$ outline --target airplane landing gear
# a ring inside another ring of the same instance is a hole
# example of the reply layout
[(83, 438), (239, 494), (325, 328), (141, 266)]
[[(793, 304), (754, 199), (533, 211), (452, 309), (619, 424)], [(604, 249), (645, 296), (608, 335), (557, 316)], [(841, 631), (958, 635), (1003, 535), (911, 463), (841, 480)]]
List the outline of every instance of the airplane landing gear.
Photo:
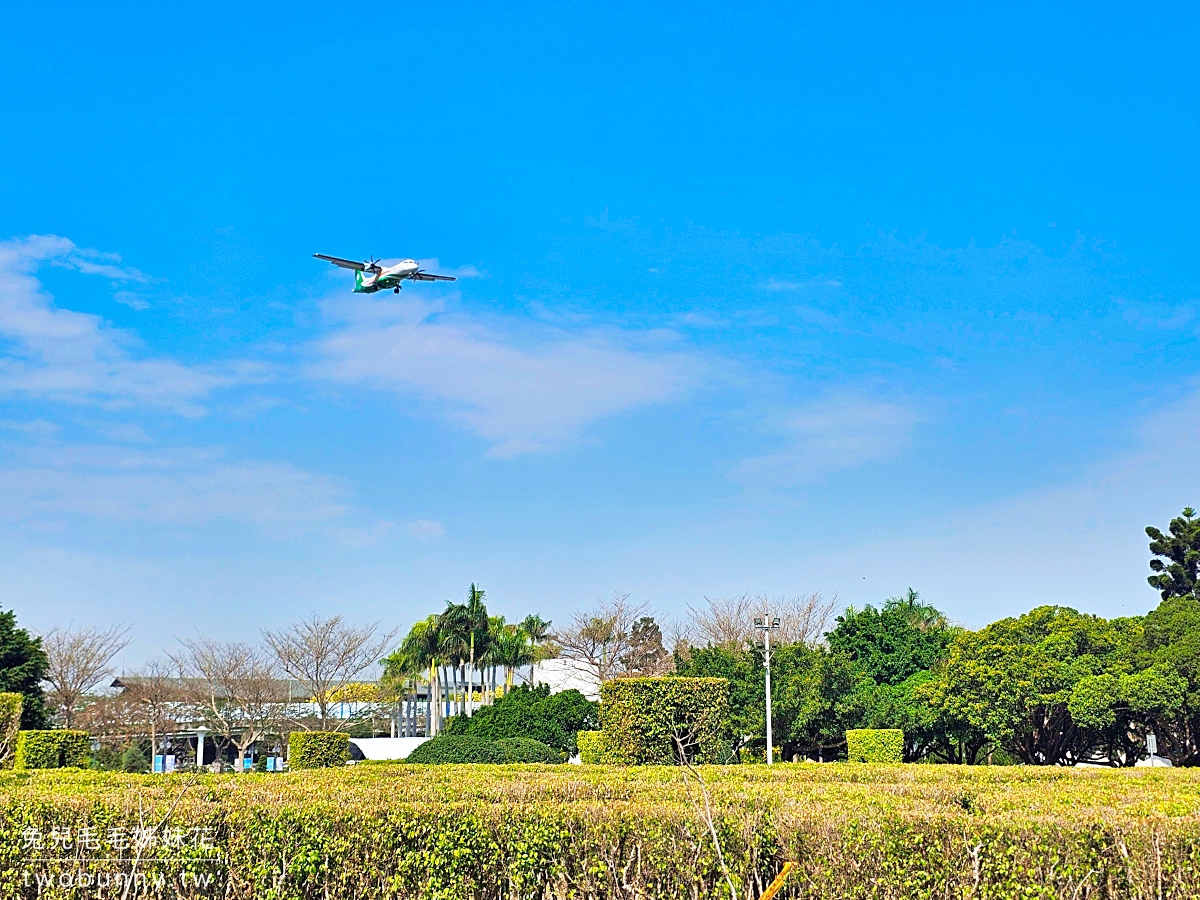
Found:
[(400, 292), (400, 288), (399, 287), (395, 287), (393, 292), (397, 294)]

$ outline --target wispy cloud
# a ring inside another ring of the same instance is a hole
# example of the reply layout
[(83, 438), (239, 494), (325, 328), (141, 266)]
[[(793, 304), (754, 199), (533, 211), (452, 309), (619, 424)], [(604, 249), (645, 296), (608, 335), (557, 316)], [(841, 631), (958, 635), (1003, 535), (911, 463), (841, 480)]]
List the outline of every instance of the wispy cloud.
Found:
[(263, 377), (263, 368), (247, 362), (224, 370), (184, 365), (168, 358), (138, 357), (131, 351), (138, 343), (130, 334), (108, 327), (100, 317), (58, 307), (35, 276), (41, 265), (59, 265), (121, 281), (145, 282), (147, 275), (119, 265), (115, 257), (77, 248), (70, 240), (53, 236), (36, 236), (0, 242), (0, 337), (9, 347), (0, 361), (0, 392), (75, 403), (98, 403), (109, 406), (140, 404), (171, 409), (186, 416), (204, 413), (203, 400), (219, 387)]
[(812, 561), (812, 570), (829, 583), (854, 587), (865, 576), (874, 591), (897, 592), (910, 585), (971, 627), (1045, 603), (1064, 604), (1108, 616), (1142, 614), (1159, 600), (1145, 580), (1150, 573), (1145, 525), (1163, 527), (1187, 505), (1200, 506), (1200, 390), (1132, 424), (1129, 445), (1058, 483), (1032, 489), (987, 504), (965, 505), (953, 513), (906, 522), (894, 537), (831, 550)]
[(75, 516), (116, 524), (161, 524), (196, 527), (219, 521), (250, 525), (271, 533), (292, 533), (309, 530), (342, 520), (349, 512), (345, 487), (338, 481), (285, 464), (265, 462), (230, 462), (214, 451), (180, 450), (133, 450), (126, 446), (79, 445), (42, 448), (0, 471), (0, 518), (12, 522), (45, 522)]
[(469, 264), (454, 268), (444, 267), (436, 257), (417, 260), (422, 270), (438, 274), (449, 275), (461, 279), (483, 278), (485, 274), (473, 265)]
[(318, 359), (311, 369), (313, 376), (334, 381), (358, 384), (434, 401), (451, 418), (492, 443), (491, 455), (502, 457), (555, 449), (578, 437), (590, 423), (634, 408), (677, 398), (703, 376), (703, 365), (696, 359), (677, 352), (635, 346), (634, 335), (617, 332), (571, 332), (510, 319), (485, 324), (464, 315), (437, 315), (434, 307), (410, 301), (364, 301), (338, 311), (347, 318), (315, 347)]
[(907, 404), (881, 400), (858, 394), (842, 392), (829, 395), (806, 406), (777, 415), (772, 423), (783, 439), (784, 447), (774, 452), (744, 460), (732, 471), (732, 477), (741, 483), (771, 486), (792, 486), (812, 482), (829, 473), (850, 469), (895, 456), (909, 445), (913, 428), (920, 420), (918, 413)]

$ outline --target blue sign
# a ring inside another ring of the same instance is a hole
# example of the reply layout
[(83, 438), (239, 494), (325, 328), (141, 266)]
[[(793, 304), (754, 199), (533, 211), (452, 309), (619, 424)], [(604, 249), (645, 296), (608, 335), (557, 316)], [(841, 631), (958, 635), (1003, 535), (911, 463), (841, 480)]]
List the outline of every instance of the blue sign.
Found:
[(275, 771), (275, 757), (268, 757), (266, 763), (266, 769), (269, 773)]
[(153, 759), (153, 773), (163, 773), (165, 769), (165, 759), (163, 755), (155, 755)]

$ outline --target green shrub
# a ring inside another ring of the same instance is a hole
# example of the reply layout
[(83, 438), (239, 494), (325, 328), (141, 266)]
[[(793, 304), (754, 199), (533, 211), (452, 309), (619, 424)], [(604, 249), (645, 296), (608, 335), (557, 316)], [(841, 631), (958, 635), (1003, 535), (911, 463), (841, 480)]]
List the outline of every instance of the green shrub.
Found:
[(290, 733), (288, 740), (288, 757), (287, 764), (290, 769), (323, 768), (346, 765), (350, 758), (349, 735), (338, 732), (305, 732), (299, 731)]
[(417, 764), (455, 764), (478, 763), (495, 764), (518, 763), (560, 763), (564, 761), (563, 754), (545, 744), (529, 738), (505, 738), (493, 741), (485, 738), (463, 735), (449, 735), (443, 734), (424, 742), (405, 758), (405, 762)]
[(900, 729), (858, 729), (846, 731), (847, 759), (852, 762), (885, 763), (903, 763), (904, 741), (904, 732)]
[(0, 767), (7, 767), (12, 765), (18, 737), (23, 706), (23, 695), (16, 692), (0, 692)]
[(514, 737), (495, 740), (496, 746), (500, 748), (503, 754), (505, 763), (542, 763), (557, 764), (565, 762), (566, 758), (563, 752), (531, 738)]
[(496, 742), (485, 738), (462, 735), (453, 735), (441, 734), (419, 745), (403, 760), (407, 763), (428, 764), (489, 763), (498, 764), (503, 762), (504, 750), (496, 746)]
[(577, 689), (550, 694), (548, 686), (540, 685), (534, 688), (520, 686), (508, 692), (491, 704), (480, 709), (470, 716), (460, 715), (450, 719), (442, 733), (446, 735), (463, 735), (495, 740), (505, 738), (532, 738), (570, 756), (577, 752), (576, 732), (594, 728), (597, 723), (596, 703), (588, 700)]
[(676, 738), (682, 742), (689, 760), (701, 763), (724, 763), (732, 760), (732, 742), (729, 727), (729, 681), (723, 678), (693, 678), (664, 677), (616, 679), (602, 684), (600, 716), (602, 727), (613, 747), (621, 756), (634, 764), (669, 764), (677, 760)]
[(120, 760), (120, 770), (127, 773), (143, 773), (148, 771), (149, 767), (149, 762), (145, 754), (139, 746), (131, 745), (122, 752)]
[(91, 742), (89, 734), (85, 731), (61, 729), (24, 731), (19, 732), (15, 754), (14, 767), (18, 769), (45, 769), (69, 767), (86, 767), (89, 763)]

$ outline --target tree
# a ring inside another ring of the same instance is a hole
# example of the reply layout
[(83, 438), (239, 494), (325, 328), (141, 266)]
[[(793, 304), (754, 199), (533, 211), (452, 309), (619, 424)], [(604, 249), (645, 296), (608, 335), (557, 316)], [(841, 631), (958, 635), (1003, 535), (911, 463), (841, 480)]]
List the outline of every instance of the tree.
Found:
[(1140, 637), (1135, 643), (1135, 665), (1141, 671), (1155, 670), (1177, 680), (1178, 691), (1177, 704), (1161, 703), (1147, 715), (1147, 726), (1156, 735), (1161, 754), (1167, 756), (1177, 766), (1200, 765), (1200, 600), (1189, 594), (1165, 599), (1143, 619)]
[(45, 679), (51, 686), (50, 698), (64, 726), (69, 729), (73, 726), (80, 702), (101, 683), (104, 678), (112, 673), (111, 664), (116, 655), (129, 644), (128, 626), (115, 625), (104, 629), (89, 627), (79, 629), (55, 628), (45, 634), (43, 640), (47, 663)]
[(437, 734), (440, 726), (438, 695), (440, 689), (438, 675), (442, 662), (442, 650), (439, 633), (439, 616), (431, 615), (425, 619), (413, 625), (397, 650), (383, 661), (385, 669), (384, 678), (391, 679), (411, 678), (415, 682), (419, 675), (425, 673), (430, 687), (426, 730), (428, 737)]
[(849, 606), (836, 620), (836, 627), (826, 635), (830, 651), (844, 654), (858, 665), (863, 674), (879, 684), (898, 685), (919, 672), (929, 670), (945, 656), (947, 648), (957, 630), (951, 627), (943, 614), (930, 605), (921, 601), (918, 594), (910, 588), (905, 596), (889, 598), (879, 610), (868, 604), (861, 611)]
[(0, 612), (0, 691), (20, 693), (23, 697), (20, 727), (25, 730), (48, 728), (50, 718), (42, 686), (47, 676), (48, 663), (41, 639), (33, 636), (26, 630), (18, 626), (14, 611)]
[(533, 664), (538, 661), (537, 648), (530, 638), (529, 634), (520, 627), (513, 625), (503, 625), (493, 637), (490, 659), (504, 670), (504, 682), (506, 690), (512, 689), (514, 673), (521, 667)]
[(277, 677), (272, 660), (260, 649), (241, 642), (222, 642), (200, 637), (183, 643), (184, 651), (179, 660), (181, 670), (194, 681), (188, 697), (211, 729), (231, 743), (237, 750), (236, 772), (243, 772), (245, 755), (249, 747), (281, 723), (288, 699), (286, 685)]
[(836, 598), (826, 601), (819, 591), (810, 594), (771, 598), (764, 594), (753, 596), (747, 594), (724, 598), (705, 598), (706, 607), (688, 607), (692, 629), (688, 641), (697, 646), (717, 646), (732, 649), (744, 648), (747, 644), (761, 640), (761, 635), (754, 627), (753, 618), (767, 616), (780, 617), (780, 628), (772, 639), (781, 644), (803, 643), (812, 645), (819, 642), (836, 605)]
[(1070, 764), (1096, 758), (1097, 735), (1092, 722), (1077, 722), (1070, 711), (1073, 691), (1078, 705), (1083, 692), (1093, 692), (1096, 685), (1089, 677), (1127, 675), (1129, 668), (1129, 638), (1121, 625), (1063, 607), (1041, 606), (1017, 618), (1002, 619), (977, 632), (963, 632), (956, 637), (928, 695), (932, 703), (952, 720), (966, 723), (1026, 763), (1037, 765)]
[(1189, 507), (1182, 510), (1182, 515), (1171, 520), (1167, 536), (1151, 525), (1144, 530), (1151, 539), (1149, 548), (1154, 557), (1149, 564), (1154, 574), (1147, 579), (1150, 585), (1159, 590), (1163, 600), (1195, 594), (1200, 563), (1200, 519), (1196, 518), (1194, 510)]
[(149, 735), (151, 757), (158, 752), (158, 736), (171, 729), (175, 721), (174, 711), (182, 696), (178, 668), (163, 660), (151, 659), (138, 671), (120, 679), (124, 688), (123, 695), (138, 711)]
[[(630, 665), (639, 662), (638, 652), (647, 652), (646, 638), (653, 634), (648, 604), (630, 602), (627, 594), (617, 593), (610, 599), (600, 601), (596, 608), (575, 613), (569, 626), (552, 635), (561, 658), (580, 675), (598, 685), (615, 678), (630, 674)], [(661, 648), (661, 632), (658, 632), (658, 641)], [(640, 630), (635, 632), (640, 620)]]
[(317, 707), (320, 730), (337, 730), (341, 723), (334, 721), (329, 712), (333, 694), (343, 688), (368, 667), (379, 662), (384, 651), (392, 642), (395, 632), (377, 635), (378, 623), (359, 627), (344, 623), (340, 615), (324, 618), (314, 614), (280, 631), (263, 630), (263, 638), (275, 655), (282, 671), (303, 684), (312, 701)]
[(533, 668), (536, 663), (551, 658), (557, 654), (557, 649), (550, 640), (551, 621), (543, 620), (539, 615), (529, 614), (518, 624), (518, 628), (527, 636), (535, 651), (534, 658), (525, 663), (529, 668), (528, 684), (533, 685)]
[(644, 616), (635, 621), (630, 631), (630, 648), (622, 660), (626, 675), (637, 677), (650, 677), (665, 674), (672, 668), (671, 659), (663, 645), (661, 629), (652, 617)]

